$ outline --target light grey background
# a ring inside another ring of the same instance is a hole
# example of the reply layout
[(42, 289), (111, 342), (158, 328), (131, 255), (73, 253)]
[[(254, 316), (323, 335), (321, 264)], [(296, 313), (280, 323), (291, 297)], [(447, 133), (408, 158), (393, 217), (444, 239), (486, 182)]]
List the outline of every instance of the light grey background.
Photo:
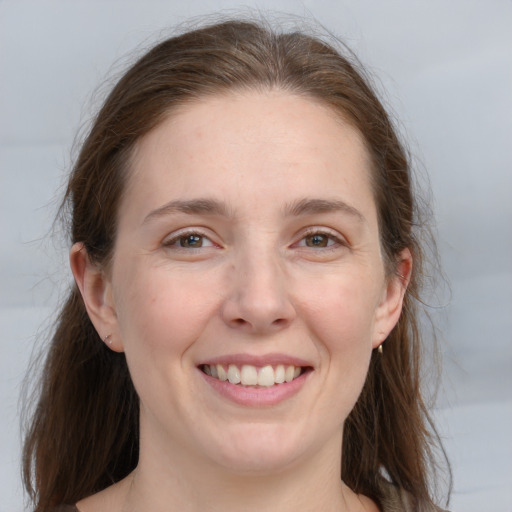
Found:
[(430, 175), (444, 268), (451, 282), (452, 296), (444, 310), (433, 312), (440, 327), (445, 359), (445, 371), (436, 412), (454, 470), (455, 484), (451, 510), (463, 512), (512, 512), (512, 226), (512, 1), (504, 0), (359, 1), (355, 0), (273, 1), (107, 1), (76, 0), (0, 1), (0, 304), (0, 396), (0, 512), (22, 512), (23, 502), (19, 474), (18, 392), (38, 328), (50, 315), (60, 290), (68, 281), (67, 254), (47, 237), (69, 163), (74, 134), (92, 113), (95, 102), (90, 93), (106, 78), (113, 63), (142, 44), (146, 46), (165, 29), (196, 15), (244, 5), (316, 17), (324, 26), (343, 38), (376, 73), (387, 92), (386, 100), (400, 119), (413, 151)]

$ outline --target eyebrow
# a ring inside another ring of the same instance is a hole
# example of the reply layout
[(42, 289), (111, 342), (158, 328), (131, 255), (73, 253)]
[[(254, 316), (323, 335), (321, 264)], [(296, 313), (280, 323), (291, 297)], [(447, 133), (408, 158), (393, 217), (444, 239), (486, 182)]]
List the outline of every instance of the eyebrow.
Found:
[[(150, 222), (151, 220), (175, 213), (179, 213), (231, 217), (235, 216), (225, 203), (212, 199), (202, 198), (187, 200), (173, 200), (156, 209), (151, 211), (144, 219), (143, 224)], [(343, 201), (311, 198), (304, 198), (287, 205), (284, 210), (285, 215), (294, 217), (305, 215), (340, 212), (350, 215), (360, 222), (367, 221), (360, 211)]]
[(294, 202), (288, 206), (285, 210), (286, 213), (293, 216), (297, 216), (311, 214), (316, 214), (336, 212), (346, 213), (361, 222), (366, 222), (366, 220), (362, 213), (354, 207), (341, 200), (332, 200), (309, 198), (305, 198)]
[(174, 200), (150, 212), (144, 219), (143, 224), (160, 217), (175, 213), (196, 214), (202, 214), (222, 216), (230, 216), (227, 206), (223, 203), (212, 199), (198, 198), (199, 199), (185, 200)]

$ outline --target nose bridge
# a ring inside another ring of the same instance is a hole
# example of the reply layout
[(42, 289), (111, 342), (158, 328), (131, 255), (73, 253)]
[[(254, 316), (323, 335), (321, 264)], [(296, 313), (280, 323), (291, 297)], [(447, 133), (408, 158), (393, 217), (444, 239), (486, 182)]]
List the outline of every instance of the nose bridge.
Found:
[(230, 288), (231, 292), (226, 304), (225, 313), (226, 320), (233, 326), (242, 326), (246, 329), (254, 331), (276, 330), (288, 324), (294, 316), (294, 309), (289, 296), (288, 280), (284, 262), (278, 250), (270, 241), (266, 241), (256, 245), (247, 244), (240, 250), (235, 258)]

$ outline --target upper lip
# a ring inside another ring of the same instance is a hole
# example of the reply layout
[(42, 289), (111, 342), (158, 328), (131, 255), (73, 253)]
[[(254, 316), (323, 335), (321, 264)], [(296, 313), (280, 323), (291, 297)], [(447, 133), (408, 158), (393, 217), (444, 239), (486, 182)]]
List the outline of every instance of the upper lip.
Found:
[(309, 367), (314, 366), (308, 361), (291, 355), (276, 353), (271, 353), (263, 355), (252, 355), (244, 353), (224, 355), (206, 359), (198, 364), (198, 366), (205, 365), (218, 365), (216, 364), (226, 365), (233, 364), (238, 366), (247, 365), (251, 365), (256, 367), (284, 365), (300, 367)]

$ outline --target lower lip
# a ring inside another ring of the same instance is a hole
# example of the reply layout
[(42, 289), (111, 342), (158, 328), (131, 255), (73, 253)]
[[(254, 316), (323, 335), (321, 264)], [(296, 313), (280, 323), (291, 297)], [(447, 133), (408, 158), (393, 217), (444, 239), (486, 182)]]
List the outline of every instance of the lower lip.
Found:
[(276, 405), (290, 398), (299, 392), (311, 372), (307, 371), (302, 374), (291, 382), (279, 384), (267, 388), (263, 387), (259, 388), (255, 388), (232, 384), (228, 381), (223, 381), (207, 375), (198, 369), (205, 381), (218, 393), (225, 398), (237, 404), (252, 407)]

